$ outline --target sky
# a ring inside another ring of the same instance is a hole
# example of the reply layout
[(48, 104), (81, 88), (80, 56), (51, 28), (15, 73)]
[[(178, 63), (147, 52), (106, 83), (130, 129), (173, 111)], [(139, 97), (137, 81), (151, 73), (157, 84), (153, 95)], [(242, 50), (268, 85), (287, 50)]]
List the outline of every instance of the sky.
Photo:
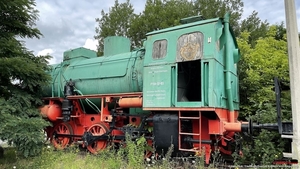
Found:
[[(93, 50), (97, 50), (97, 42), (94, 38), (95, 32), (97, 25), (95, 18), (101, 18), (101, 10), (108, 12), (109, 8), (114, 5), (114, 0), (76, 0), (78, 1), (70, 0), (36, 0), (36, 7), (39, 11), (39, 19), (36, 23), (36, 25), (43, 35), (40, 39), (25, 39), (26, 47), (34, 52), (35, 55), (44, 55), (49, 54), (54, 57), (49, 62), (50, 64), (62, 62), (63, 51), (80, 47), (85, 47)], [(244, 19), (248, 17), (254, 10), (258, 12), (258, 15), (262, 21), (266, 20), (271, 24), (285, 22), (284, 0), (243, 0), (244, 4), (244, 10), (242, 18)], [(130, 0), (137, 14), (143, 11), (146, 0)], [(298, 29), (300, 33), (300, 0), (295, 0)], [(127, 0), (119, 0), (119, 3), (125, 2)]]

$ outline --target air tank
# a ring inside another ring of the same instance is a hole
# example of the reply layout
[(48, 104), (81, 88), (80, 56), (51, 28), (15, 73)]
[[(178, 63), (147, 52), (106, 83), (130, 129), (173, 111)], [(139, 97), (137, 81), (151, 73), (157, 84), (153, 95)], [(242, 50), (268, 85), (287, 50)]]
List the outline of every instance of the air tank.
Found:
[(143, 84), (142, 83), (144, 50), (141, 49), (130, 52), (130, 42), (127, 38), (121, 37), (108, 37), (105, 41), (105, 45), (104, 56), (97, 57), (96, 52), (85, 48), (78, 48), (64, 52), (64, 59), (62, 63), (54, 65), (52, 65), (50, 73), (52, 78), (51, 86), (49, 86), (46, 95), (50, 97), (63, 97), (63, 91), (65, 83), (71, 80), (75, 83), (75, 89), (77, 93), (85, 95), (92, 94), (128, 93), (129, 92), (141, 92)]

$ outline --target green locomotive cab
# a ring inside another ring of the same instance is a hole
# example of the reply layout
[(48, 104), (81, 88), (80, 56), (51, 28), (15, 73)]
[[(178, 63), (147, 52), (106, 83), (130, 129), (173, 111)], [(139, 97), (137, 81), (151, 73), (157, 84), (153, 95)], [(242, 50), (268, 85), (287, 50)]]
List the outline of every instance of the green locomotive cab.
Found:
[[(192, 17), (181, 20), (186, 24), (178, 26), (148, 33), (147, 36), (146, 51), (144, 65), (144, 81), (143, 86), (144, 90), (143, 101), (143, 106), (148, 109), (160, 107), (209, 107), (228, 108), (228, 105), (232, 104), (234, 110), (238, 110), (239, 106), (238, 85), (237, 67), (235, 65), (239, 59), (239, 55), (235, 38), (231, 30), (223, 25), (224, 19), (218, 18), (206, 20), (201, 20), (201, 17)], [(230, 86), (225, 85), (229, 80)], [(229, 93), (232, 96), (230, 101)]]

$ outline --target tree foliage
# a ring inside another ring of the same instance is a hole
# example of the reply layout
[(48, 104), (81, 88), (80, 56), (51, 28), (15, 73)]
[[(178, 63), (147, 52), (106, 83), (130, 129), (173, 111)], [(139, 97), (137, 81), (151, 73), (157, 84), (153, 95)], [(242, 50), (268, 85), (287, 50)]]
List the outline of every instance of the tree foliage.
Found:
[(104, 38), (108, 37), (109, 36), (120, 36), (129, 37), (129, 33), (128, 33), (130, 26), (131, 21), (136, 17), (136, 14), (134, 14), (134, 10), (132, 5), (130, 4), (130, 0), (127, 0), (127, 1), (123, 3), (119, 3), (118, 0), (115, 0), (115, 2), (114, 6), (110, 8), (108, 13), (105, 13), (103, 9), (101, 12), (101, 18), (96, 18), (96, 23), (97, 21), (99, 25), (100, 26), (96, 27), (96, 34), (95, 38), (98, 39), (99, 44), (98, 49), (98, 55), (102, 55), (104, 50)]
[(128, 0), (124, 3), (120, 3), (116, 0), (114, 6), (109, 9), (109, 12), (105, 13), (102, 9), (101, 13), (102, 17), (96, 19), (99, 25), (96, 29), (96, 34), (95, 38), (98, 39), (99, 43), (98, 53), (103, 55), (103, 42), (105, 37), (110, 36), (124, 36), (129, 38), (132, 43), (132, 47), (142, 47), (142, 40), (146, 38), (146, 33), (156, 30), (178, 25), (180, 24), (180, 19), (200, 14), (206, 18), (223, 17), (226, 12), (231, 12), (231, 25), (236, 33), (239, 34), (239, 27), (238, 23), (241, 17), (243, 10), (243, 4), (241, 0), (228, 0), (224, 1), (210, 0), (196, 0), (192, 1), (186, 0), (147, 0), (143, 11), (139, 14), (134, 14), (133, 6), (131, 5), (130, 0)]
[(175, 26), (180, 24), (180, 19), (195, 15), (196, 15), (194, 9), (193, 2), (186, 0), (147, 0), (144, 11), (133, 20), (131, 24), (130, 31), (130, 36), (133, 42), (134, 46), (141, 46), (142, 42), (141, 40), (146, 38), (146, 33), (153, 31), (170, 27)]
[(42, 105), (41, 96), (42, 86), (46, 85), (50, 77), (44, 72), (47, 68), (47, 60), (48, 56), (41, 56), (37, 57), (33, 55), (33, 53), (26, 48), (24, 43), (19, 39), (24, 38), (39, 38), (41, 35), (40, 31), (34, 26), (38, 16), (34, 0), (19, 0), (9, 1), (1, 0), (0, 3), (0, 54), (0, 110), (0, 137), (2, 140), (6, 140), (11, 144), (15, 145), (19, 151), (23, 153), (25, 157), (38, 154), (40, 152), (43, 139), (42, 129), (48, 124), (41, 118), (37, 106)]
[[(273, 90), (274, 86), (273, 80), (275, 76), (281, 79), (285, 86), (289, 86), (288, 58), (287, 51), (287, 46), (286, 41), (282, 40), (277, 40), (275, 39), (277, 31), (275, 26), (270, 26), (265, 38), (260, 38), (257, 42), (255, 47), (251, 49), (251, 44), (247, 43), (250, 33), (246, 32), (243, 32), (238, 40), (240, 49), (243, 54), (239, 69), (240, 73), (241, 107), (245, 115), (252, 115), (256, 112), (261, 112), (268, 111), (273, 114), (273, 120), (271, 120), (270, 116), (266, 116), (262, 115), (259, 122), (274, 122), (276, 119), (275, 106), (270, 106), (274, 108), (268, 110), (267, 104), (275, 105), (275, 95)], [(266, 117), (269, 119), (262, 119)]]
[(286, 36), (285, 38), (286, 32), (286, 28), (284, 27), (284, 23), (282, 22), (279, 24), (275, 25), (277, 30), (276, 32), (275, 39), (278, 40), (285, 40), (286, 42)]
[(99, 41), (98, 55), (103, 55), (103, 46), (104, 38), (108, 36), (123, 36), (127, 37), (131, 40), (133, 48), (142, 46), (142, 40), (146, 38), (146, 33), (156, 30), (161, 29), (180, 24), (179, 22), (182, 18), (194, 15), (193, 3), (189, 1), (185, 0), (147, 0), (144, 11), (139, 14), (134, 14), (133, 7), (129, 0), (123, 3), (120, 3), (116, 0), (114, 6), (109, 9), (109, 12), (105, 13), (102, 9), (101, 14), (101, 18), (97, 18), (98, 26), (96, 29), (96, 34), (95, 38)]
[[(240, 116), (245, 119), (251, 118), (256, 123), (277, 123), (276, 104), (273, 79), (278, 76), (284, 86), (289, 86), (288, 58), (286, 41), (283, 39), (276, 40), (276, 36), (278, 33), (278, 26), (271, 26), (267, 28), (266, 36), (258, 38), (254, 47), (249, 43), (249, 37), (251, 33), (247, 32), (242, 32), (240, 37), (238, 38), (238, 42), (242, 55), (242, 59), (239, 64), (240, 84), (240, 96), (241, 100), (240, 109)], [(269, 164), (276, 159), (280, 158), (285, 143), (280, 138), (280, 136), (277, 132), (263, 131), (257, 134), (259, 135), (254, 139), (255, 144), (253, 148), (249, 143), (243, 148), (244, 152), (244, 157), (242, 158), (242, 162), (249, 161), (253, 164), (261, 163), (262, 164)], [(281, 99), (282, 100), (283, 120), (290, 120), (291, 117), (290, 96), (289, 92), (284, 92)]]
[(240, 27), (241, 32), (246, 31), (250, 33), (249, 37), (248, 38), (248, 43), (253, 47), (255, 46), (256, 42), (259, 38), (262, 38), (266, 36), (268, 30), (269, 24), (267, 21), (262, 22), (258, 16), (258, 12), (254, 11), (253, 11), (251, 15), (246, 18), (247, 19), (242, 20), (241, 25), (241, 29)]
[(241, 156), (234, 154), (236, 158), (235, 164), (241, 164), (246, 165), (244, 164), (255, 165), (269, 165), (276, 160), (282, 159), (282, 152), (284, 148), (284, 142), (279, 134), (275, 132), (264, 130), (262, 130), (257, 137), (254, 138), (254, 140), (246, 140), (243, 144), (243, 156)]
[(203, 16), (208, 19), (211, 18), (219, 17), (223, 17), (227, 12), (231, 13), (230, 22), (230, 24), (234, 31), (236, 35), (239, 35), (239, 21), (241, 18), (243, 11), (243, 4), (242, 0), (195, 0), (194, 2), (195, 10), (197, 13)]

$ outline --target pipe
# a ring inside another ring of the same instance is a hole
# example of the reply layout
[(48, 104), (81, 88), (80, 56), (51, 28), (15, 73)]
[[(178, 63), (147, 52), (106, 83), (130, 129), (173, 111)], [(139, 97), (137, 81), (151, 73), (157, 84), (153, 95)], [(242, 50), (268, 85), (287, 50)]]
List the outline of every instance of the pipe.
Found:
[(230, 123), (224, 122), (223, 125), (224, 125), (224, 129), (227, 131), (231, 131), (238, 132), (242, 131), (242, 123), (238, 122), (236, 123)]
[(184, 138), (185, 143), (186, 142), (195, 143), (200, 143), (201, 141), (201, 144), (212, 144), (212, 140), (202, 140), (194, 139), (190, 137), (188, 137)]
[(230, 51), (230, 43), (229, 34), (230, 36), (229, 24), (230, 14), (228, 13), (226, 13), (224, 17), (224, 22), (225, 40), (226, 40), (225, 45), (225, 71), (224, 69), (225, 75), (225, 86), (227, 98), (227, 101), (229, 109), (229, 122), (234, 122), (234, 114), (233, 99), (231, 86), (231, 82), (230, 65), (230, 57), (233, 57), (232, 53)]
[(133, 98), (120, 98), (118, 102), (119, 106), (124, 108), (137, 107), (142, 107), (142, 98), (140, 97), (135, 97)]

